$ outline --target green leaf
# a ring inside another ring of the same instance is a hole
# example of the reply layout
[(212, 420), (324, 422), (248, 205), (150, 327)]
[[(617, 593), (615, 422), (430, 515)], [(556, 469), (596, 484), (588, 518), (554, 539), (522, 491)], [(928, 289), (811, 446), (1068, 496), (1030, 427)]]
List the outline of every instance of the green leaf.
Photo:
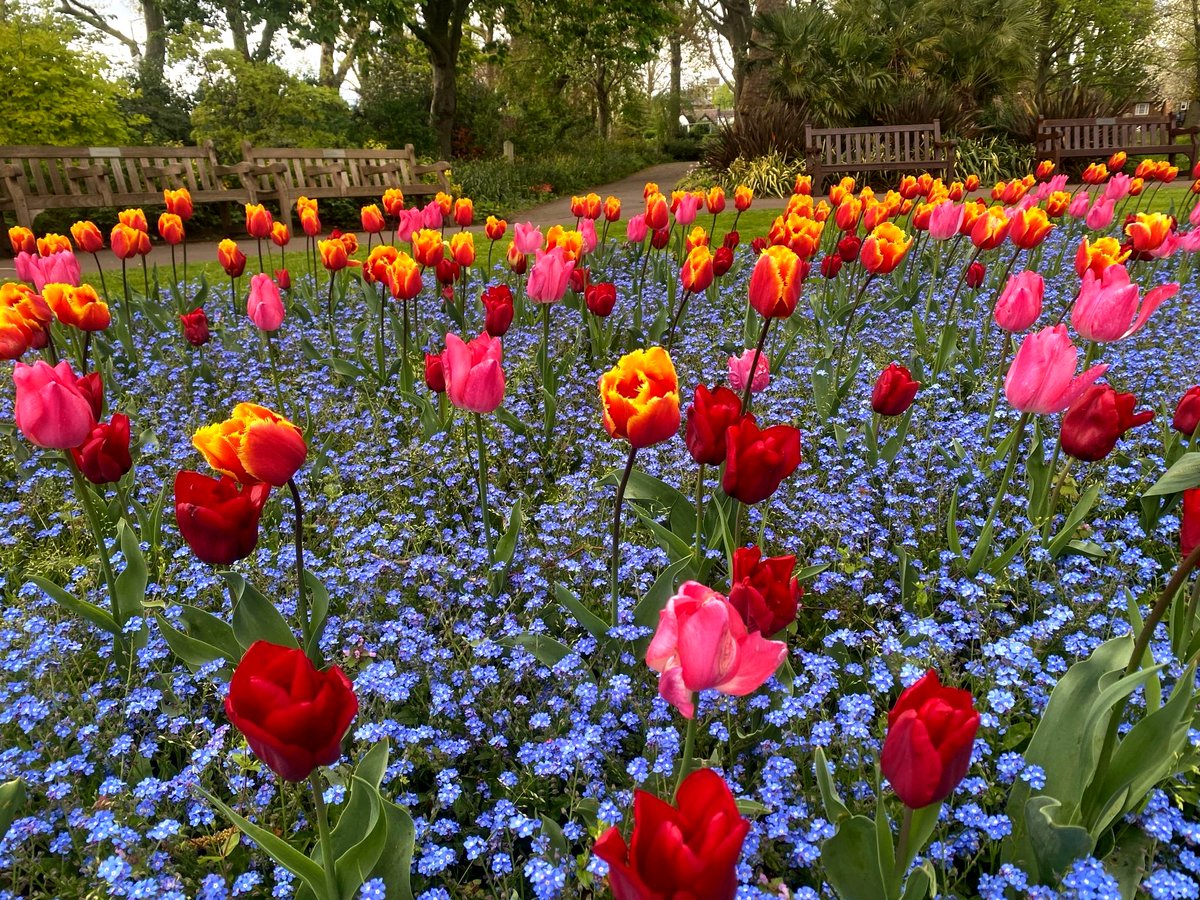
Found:
[(908, 877), (901, 900), (922, 900), (935, 894), (936, 874), (932, 864), (927, 860), (922, 865), (911, 872)]
[(1057, 558), (1066, 550), (1083, 520), (1091, 510), (1099, 496), (1101, 485), (1095, 483), (1086, 490), (1064, 522), (1063, 527), (1051, 542), (1048, 549), (1052, 558)]
[(30, 576), (29, 581), (36, 585), (62, 607), (114, 635), (121, 635), (121, 629), (109, 613), (94, 604), (77, 598), (58, 585), (40, 576)]
[[(693, 502), (675, 487), (638, 469), (633, 469), (625, 490), (625, 500), (648, 502), (659, 504), (669, 512), (669, 529), (675, 535), (681, 537), (688, 547), (695, 534), (696, 522)], [(619, 484), (620, 473), (610, 472), (601, 481), (602, 485), (615, 487)], [(642, 511), (634, 508), (645, 521), (646, 519)]]
[(545, 635), (526, 633), (502, 639), (499, 643), (504, 646), (513, 647), (521, 646), (527, 650), (544, 665), (551, 668), (572, 652), (568, 647), (556, 640)]
[(956, 520), (957, 513), (958, 497), (956, 492), (951, 495), (950, 505), (946, 522), (946, 534), (947, 546), (956, 556), (960, 557), (964, 556)]
[(826, 818), (835, 825), (850, 817), (850, 812), (841, 799), (835, 787), (823, 748), (819, 746), (814, 750), (814, 764), (816, 778), (826, 812)]
[(330, 606), (330, 600), (327, 588), (319, 578), (311, 571), (305, 570), (304, 579), (310, 600), (310, 615), (311, 629), (309, 645), (305, 650), (311, 655), (315, 654), (325, 627)]
[(744, 799), (736, 799), (735, 803), (739, 812), (742, 816), (750, 818), (769, 814), (772, 810), (772, 808), (754, 800)]
[(142, 614), (147, 584), (147, 570), (144, 557), (136, 534), (123, 518), (117, 524), (117, 531), (122, 553), (125, 558), (125, 569), (115, 579), (115, 593), (119, 620), (122, 625), (131, 618)]
[(356, 776), (352, 776), (352, 790), (363, 793), (368, 797), (369, 811), (365, 825), (366, 835), (359, 841), (337, 857), (335, 864), (339, 894), (344, 898), (354, 897), (362, 885), (370, 876), (386, 847), (388, 838), (387, 820), (381, 809), (381, 800), (378, 789)]
[(557, 852), (560, 859), (564, 859), (570, 856), (570, 846), (561, 827), (552, 819), (545, 815), (541, 815), (541, 833), (549, 839), (551, 847)]
[(877, 850), (874, 821), (864, 816), (854, 816), (841, 821), (836, 834), (824, 842), (821, 851), (821, 861), (826, 877), (841, 900), (882, 900), (890, 896), (881, 869)]
[(0, 784), (0, 837), (6, 834), (20, 811), (24, 807), (26, 799), (25, 783), (20, 777)]
[(795, 575), (795, 578), (801, 582), (805, 582), (809, 581), (830, 568), (831, 563), (824, 563), (801, 568)]
[(339, 375), (356, 378), (368, 378), (368, 372), (362, 367), (346, 359), (338, 357), (329, 357), (328, 362), (329, 366)]
[(635, 504), (629, 505), (636, 516), (654, 535), (660, 545), (674, 561), (686, 558), (690, 561), (693, 557), (693, 548), (689, 539), (662, 525), (648, 512)]
[(195, 669), (221, 658), (228, 658), (222, 650), (181, 630), (176, 629), (161, 613), (156, 611), (155, 615), (160, 631), (173, 654), (188, 666)]
[(289, 625), (277, 608), (271, 603), (251, 584), (239, 574), (227, 571), (219, 573), (229, 586), (236, 599), (233, 611), (233, 629), (239, 643), (244, 649), (248, 649), (256, 640), (265, 640), (284, 647), (299, 647), (298, 642)]
[(683, 573), (687, 571), (693, 562), (691, 558), (678, 560), (662, 570), (651, 587), (634, 608), (633, 621), (636, 625), (653, 628), (658, 624), (659, 614), (675, 591), (678, 584), (683, 580)]
[(497, 420), (515, 434), (527, 436), (529, 431), (527, 424), (505, 407), (501, 406), (494, 412)]
[(998, 556), (989, 560), (984, 568), (990, 574), (997, 576), (1002, 573), (1012, 560), (1030, 541), (1038, 531), (1037, 526), (1031, 526)]
[(1185, 454), (1178, 459), (1162, 477), (1148, 490), (1142, 496), (1149, 497), (1160, 496), (1177, 493), (1200, 485), (1200, 452), (1193, 451)]
[(598, 640), (607, 643), (610, 624), (593, 612), (573, 593), (562, 584), (554, 584), (553, 592), (558, 602), (576, 622)]
[(1059, 823), (1056, 818), (1061, 814), (1062, 804), (1051, 796), (1040, 796), (1029, 799), (1025, 806), (1024, 820), (1031, 840), (1037, 852), (1039, 866), (1038, 875), (1039, 881), (1057, 881), (1075, 860), (1089, 855), (1094, 847), (1094, 841), (1086, 829), (1077, 825)]
[(415, 826), (407, 809), (381, 797), (381, 808), (387, 823), (387, 849), (380, 857), (370, 877), (384, 879), (388, 900), (412, 900), (413, 895), (410, 884), (412, 859), (415, 839)]
[(943, 801), (914, 810), (910, 831), (910, 837), (906, 854), (901, 870), (906, 872), (917, 856), (927, 844), (936, 827), (943, 805)]
[(496, 544), (495, 553), (498, 569), (491, 574), (491, 586), (494, 593), (499, 593), (504, 586), (509, 568), (516, 549), (524, 522), (524, 515), (519, 498), (514, 504), (510, 513), (508, 526)]
[(334, 900), (327, 897), (322, 867), (276, 835), (252, 823), (234, 811), (211, 794), (202, 789), (198, 789), (208, 802), (212, 805), (274, 860), (303, 881), (322, 900)]

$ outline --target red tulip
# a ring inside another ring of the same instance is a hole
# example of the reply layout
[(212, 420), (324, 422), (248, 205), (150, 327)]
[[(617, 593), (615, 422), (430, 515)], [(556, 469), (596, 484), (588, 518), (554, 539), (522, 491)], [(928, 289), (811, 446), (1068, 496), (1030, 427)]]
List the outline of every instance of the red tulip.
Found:
[(851, 263), (857, 260), (862, 246), (862, 239), (855, 235), (847, 235), (837, 242), (837, 248), (838, 254), (844, 263)]
[(651, 246), (655, 249), (661, 250), (666, 247), (669, 240), (670, 234), (669, 228), (664, 227), (653, 231), (651, 235)]
[(490, 286), (484, 290), (481, 299), (486, 311), (485, 320), (485, 329), (490, 336), (498, 338), (503, 336), (508, 330), (513, 320), (514, 314), (514, 301), (511, 289), (505, 283)]
[(751, 276), (749, 287), (749, 301), (751, 306), (766, 318), (788, 318), (794, 311), (798, 301), (805, 271), (797, 254), (787, 247), (777, 245), (767, 248), (759, 257)]
[(733, 250), (725, 246), (721, 246), (715, 252), (713, 256), (713, 272), (715, 277), (723, 277), (730, 269), (734, 261), (734, 255)]
[(72, 448), (71, 452), (76, 464), (87, 479), (95, 484), (116, 483), (132, 466), (130, 451), (130, 426), (128, 417), (122, 414), (114, 414), (110, 423), (99, 423), (93, 427), (90, 435), (76, 448)]
[(1200, 384), (1188, 389), (1178, 402), (1172, 421), (1172, 428), (1188, 436), (1193, 435), (1200, 426)]
[(671, 900), (702, 897), (708, 900), (732, 900), (737, 890), (736, 866), (750, 823), (740, 815), (731, 792), (721, 777), (713, 769), (698, 769), (680, 784), (675, 807), (640, 789), (634, 795), (634, 828), (628, 846), (617, 827), (612, 827), (595, 842), (594, 854), (609, 864), (609, 884), (615, 900)]
[(761, 549), (757, 547), (735, 549), (729, 601), (738, 611), (749, 629), (756, 630), (766, 637), (773, 637), (795, 621), (803, 589), (793, 574), (797, 557), (790, 555), (763, 559)]
[(595, 284), (588, 285), (585, 292), (585, 302), (588, 309), (593, 315), (603, 318), (611, 314), (615, 305), (616, 297), (615, 283), (607, 282)]
[(196, 472), (182, 471), (177, 474), (175, 481), (175, 508), (177, 524), (182, 535), (199, 560), (212, 565), (229, 565), (249, 555), (257, 544), (259, 521), (262, 509), (270, 493), (270, 485), (258, 482), (241, 488), (234, 479), (225, 476), (215, 479)]
[(1200, 542), (1200, 488), (1191, 488), (1183, 492), (1183, 504), (1180, 537), (1181, 552), (1184, 557), (1188, 556)]
[(185, 339), (193, 346), (198, 347), (208, 342), (210, 338), (209, 326), (206, 314), (202, 307), (198, 307), (191, 312), (178, 316), (183, 326)]
[(1117, 441), (1129, 429), (1146, 423), (1153, 419), (1155, 412), (1148, 410), (1134, 414), (1135, 397), (1130, 393), (1119, 393), (1109, 385), (1092, 384), (1070, 407), (1063, 416), (1061, 434), (1062, 448), (1068, 455), (1083, 461), (1094, 462), (1104, 458), (1113, 450)]
[(245, 230), (249, 236), (259, 240), (268, 238), (270, 236), (273, 220), (271, 215), (262, 204), (254, 204), (246, 203), (245, 208)]
[(917, 809), (944, 800), (963, 779), (967, 771), (980, 718), (969, 692), (942, 686), (936, 672), (932, 670), (903, 692), (888, 715), (888, 729), (880, 760), (881, 769), (897, 796), (910, 808)]
[(831, 280), (836, 278), (839, 273), (843, 263), (841, 256), (833, 254), (825, 256), (821, 261), (820, 268), (822, 276)]
[(226, 713), (233, 725), (243, 733), (256, 756), (285, 781), (303, 782), (318, 766), (334, 764), (341, 757), (341, 743), (358, 710), (358, 702), (350, 682), (337, 666), (318, 671), (302, 649), (283, 647), (260, 640), (251, 645), (234, 671), (225, 703)]
[(908, 368), (892, 362), (879, 376), (873, 390), (871, 402), (874, 412), (884, 416), (900, 416), (909, 409), (920, 386), (920, 382), (914, 381)]
[(426, 353), (424, 363), (424, 378), (427, 386), (433, 393), (443, 393), (447, 390), (443, 363), (441, 354)]
[(970, 265), (967, 270), (965, 277), (966, 286), (972, 289), (978, 289), (982, 284), (986, 274), (986, 270), (984, 265), (978, 261), (974, 261)]
[(364, 232), (371, 234), (379, 234), (386, 228), (386, 222), (383, 214), (377, 205), (371, 204), (372, 205), (363, 206), (360, 211), (360, 223)]
[(725, 461), (727, 453), (725, 434), (730, 427), (740, 420), (742, 413), (741, 399), (729, 387), (719, 386), (711, 390), (702, 384), (695, 388), (693, 403), (689, 406), (686, 414), (685, 443), (693, 459), (700, 465), (719, 465)]
[(760, 430), (752, 415), (747, 415), (738, 423), (730, 427), (726, 433), (727, 455), (722, 487), (727, 495), (746, 504), (758, 503), (772, 495), (784, 480), (798, 468), (801, 457), (799, 430), (789, 425), (779, 425)]

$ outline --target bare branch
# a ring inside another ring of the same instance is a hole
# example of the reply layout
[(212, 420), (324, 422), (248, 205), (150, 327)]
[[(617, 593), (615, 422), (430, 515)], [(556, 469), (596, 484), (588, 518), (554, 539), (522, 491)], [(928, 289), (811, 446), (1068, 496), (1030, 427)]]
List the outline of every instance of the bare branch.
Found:
[(103, 15), (93, 7), (78, 0), (60, 0), (59, 11), (121, 42), (129, 51), (135, 60), (140, 60), (142, 56), (142, 49), (136, 40), (115, 28), (109, 22), (109, 18)]

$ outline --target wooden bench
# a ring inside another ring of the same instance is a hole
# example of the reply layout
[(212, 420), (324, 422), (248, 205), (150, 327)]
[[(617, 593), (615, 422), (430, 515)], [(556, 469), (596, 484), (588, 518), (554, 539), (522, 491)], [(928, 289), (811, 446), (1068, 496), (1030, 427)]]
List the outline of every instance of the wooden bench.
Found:
[[(1038, 119), (1036, 137), (1037, 159), (1051, 159), (1058, 168), (1064, 159), (1081, 158), (1100, 160), (1119, 150), (1131, 156), (1144, 155), (1165, 155), (1173, 161), (1177, 155), (1186, 155), (1189, 160), (1189, 171), (1197, 162), (1197, 137), (1200, 127), (1176, 128), (1171, 115), (1129, 116), (1105, 118)], [(1183, 143), (1176, 142), (1179, 136), (1188, 136), (1190, 141)]]
[(164, 188), (187, 187), (195, 204), (229, 201), (245, 202), (250, 196), (240, 184), (230, 187), (224, 178), (238, 174), (242, 166), (220, 166), (210, 142), (197, 147), (90, 147), (0, 146), (0, 214), (12, 213), (17, 223), (32, 228), (34, 218), (43, 211), (58, 209), (162, 205)]
[(817, 128), (805, 125), (806, 173), (812, 176), (814, 193), (822, 193), (826, 175), (840, 173), (925, 171), (938, 172), (948, 181), (953, 177), (955, 141), (942, 138), (939, 119), (930, 123), (904, 125), (843, 128)]
[[(265, 198), (276, 200), (280, 207), (282, 219), (290, 226), (295, 200), (301, 196), (312, 198), (379, 198), (387, 188), (400, 188), (407, 197), (433, 195), (440, 191), (450, 193), (449, 163), (441, 160), (430, 165), (418, 165), (412, 144), (402, 149), (341, 149), (263, 148), (243, 144), (244, 164), (239, 173), (251, 202), (261, 202)], [(425, 182), (425, 176), (435, 176), (435, 183)]]

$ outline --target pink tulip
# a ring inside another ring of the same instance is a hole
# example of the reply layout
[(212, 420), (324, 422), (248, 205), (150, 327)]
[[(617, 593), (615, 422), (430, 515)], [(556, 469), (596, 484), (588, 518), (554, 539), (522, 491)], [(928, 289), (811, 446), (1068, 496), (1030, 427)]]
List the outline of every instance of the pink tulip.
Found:
[(491, 413), (503, 402), (505, 388), (505, 378), (502, 366), (502, 345), (500, 339), (492, 337), (485, 331), (468, 343), (452, 333), (446, 334), (446, 348), (441, 356), (447, 393), (451, 403), (456, 407), (477, 413)]
[(1157, 259), (1161, 259), (1169, 257), (1179, 250), (1182, 245), (1182, 239), (1180, 233), (1173, 231), (1168, 233), (1160, 245), (1153, 250), (1148, 251), (1150, 256)]
[(1115, 202), (1121, 200), (1129, 194), (1132, 179), (1129, 176), (1122, 173), (1117, 173), (1112, 175), (1105, 186), (1103, 195), (1105, 199)]
[(529, 222), (515, 224), (513, 235), (513, 242), (520, 253), (528, 255), (540, 249), (543, 243), (543, 237), (539, 229)]
[[(1179, 249), (1191, 253), (1197, 252), (1200, 248), (1200, 227), (1182, 234), (1180, 237)], [(1200, 210), (1200, 204), (1196, 207)]]
[(1026, 194), (1013, 206), (1008, 211), (1010, 219), (1012, 214), (1018, 211), (1024, 211), (1038, 205), (1040, 198), (1033, 194)]
[(640, 244), (645, 240), (648, 230), (645, 219), (645, 214), (643, 213), (631, 217), (627, 222), (626, 233), (627, 242)]
[(1085, 191), (1080, 191), (1071, 201), (1068, 208), (1068, 215), (1074, 218), (1081, 218), (1088, 212), (1090, 201), (1089, 193)]
[(557, 246), (549, 251), (537, 250), (534, 264), (529, 273), (526, 290), (528, 296), (537, 303), (553, 303), (561, 300), (567, 288), (574, 265), (574, 261), (567, 261), (562, 247)]
[(437, 230), (441, 228), (443, 224), (443, 215), (441, 207), (436, 200), (432, 200), (421, 209), (422, 224), (424, 228), (432, 230)]
[(1085, 222), (1088, 228), (1097, 231), (1106, 229), (1112, 224), (1115, 208), (1115, 201), (1101, 198), (1096, 201), (1086, 215)]
[(1068, 182), (1068, 176), (1064, 173), (1054, 174), (1050, 180), (1043, 183), (1047, 189), (1045, 196), (1047, 196), (1051, 193), (1064, 191)]
[(37, 261), (39, 257), (26, 251), (22, 251), (15, 256), (14, 265), (16, 272), (17, 279), (24, 282), (33, 283), (40, 273)]
[(658, 628), (647, 651), (646, 664), (660, 673), (659, 694), (690, 720), (695, 714), (695, 693), (712, 688), (730, 696), (744, 696), (756, 690), (774, 673), (787, 655), (787, 645), (783, 642), (767, 640), (758, 632), (748, 632), (740, 615), (726, 597), (699, 583), (690, 581), (683, 584), (660, 613)]
[(1104, 269), (1103, 275), (1098, 277), (1090, 270), (1085, 272), (1080, 290), (1072, 310), (1071, 321), (1079, 335), (1089, 341), (1104, 342), (1119, 341), (1135, 333), (1144, 326), (1150, 316), (1160, 304), (1178, 292), (1180, 286), (1176, 283), (1158, 286), (1141, 298), (1138, 286), (1130, 281), (1127, 269), (1123, 265), (1113, 264)]
[(1189, 214), (1189, 223), (1193, 226), (1200, 226), (1200, 202), (1194, 206)]
[(74, 253), (68, 250), (62, 250), (43, 257), (32, 258), (27, 270), (35, 290), (40, 293), (47, 284), (64, 284), (78, 287), (81, 282), (80, 264)]
[(250, 318), (258, 328), (265, 332), (274, 332), (282, 325), (285, 313), (278, 287), (272, 278), (263, 272), (253, 276), (247, 305), (247, 311)]
[(1108, 369), (1107, 364), (1096, 365), (1076, 377), (1075, 372), (1079, 352), (1070, 339), (1065, 325), (1060, 324), (1045, 328), (1026, 337), (1018, 349), (1005, 380), (1005, 393), (1010, 405), (1023, 412), (1046, 415), (1063, 411)]
[(1013, 333), (1022, 332), (1032, 326), (1041, 313), (1045, 286), (1043, 277), (1035, 272), (1026, 270), (1010, 277), (995, 305), (994, 316), (996, 323), (1005, 330)]
[(598, 237), (596, 232), (594, 220), (585, 217), (580, 224), (579, 229), (582, 239), (582, 249), (584, 254), (593, 252), (598, 244)]
[(407, 243), (411, 243), (413, 234), (423, 228), (423, 218), (421, 210), (417, 208), (407, 208), (401, 210), (397, 217), (396, 235), (398, 239)]
[(676, 221), (681, 226), (689, 226), (695, 221), (698, 211), (704, 202), (703, 198), (690, 192), (681, 196), (674, 212)]
[(947, 200), (936, 205), (931, 212), (928, 229), (930, 237), (936, 240), (946, 240), (958, 234), (962, 224), (964, 215), (964, 205)]
[(40, 360), (31, 365), (18, 362), (12, 372), (16, 388), (15, 419), (18, 429), (35, 445), (49, 449), (69, 449), (77, 447), (89, 437), (98, 417), (96, 398), (88, 378), (78, 378), (66, 360), (53, 367)]
[[(730, 356), (728, 360), (728, 378), (731, 388), (739, 394), (744, 392), (755, 352), (753, 349), (747, 349), (739, 356)], [(759, 355), (751, 387), (751, 393), (759, 393), (766, 388), (769, 382), (770, 366), (766, 352)]]

